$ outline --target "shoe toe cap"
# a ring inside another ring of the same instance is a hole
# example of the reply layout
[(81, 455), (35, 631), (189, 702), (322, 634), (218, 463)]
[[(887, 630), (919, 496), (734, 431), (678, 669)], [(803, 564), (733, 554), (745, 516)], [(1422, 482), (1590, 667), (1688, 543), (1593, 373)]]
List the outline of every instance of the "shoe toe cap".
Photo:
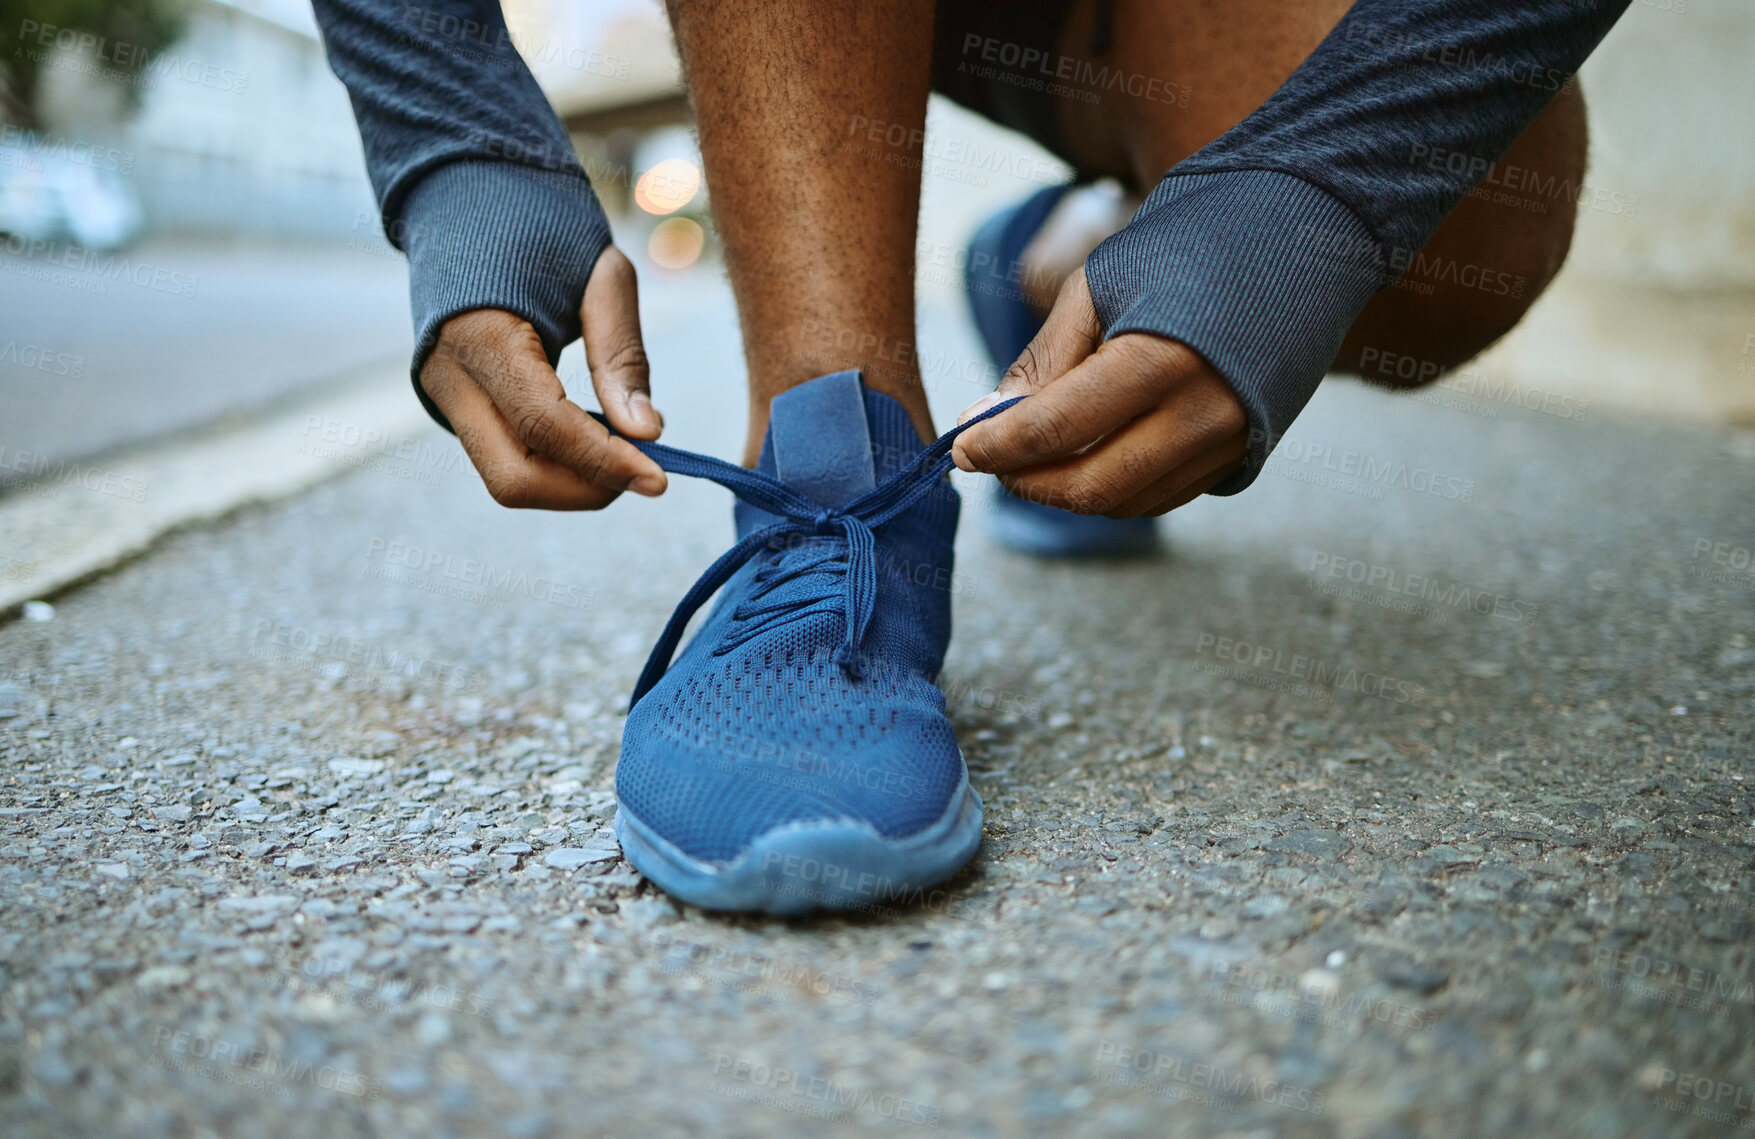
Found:
[(951, 726), (943, 715), (907, 708), (896, 710), (883, 728), (823, 709), (813, 723), (787, 717), (761, 722), (731, 718), (691, 721), (674, 719), (657, 709), (643, 716), (645, 701), (628, 720), (616, 782), (620, 804), (689, 857), (717, 863), (735, 858), (764, 833), (783, 827), (832, 821), (862, 824), (883, 839), (901, 839), (924, 829), (941, 816), (966, 776)]

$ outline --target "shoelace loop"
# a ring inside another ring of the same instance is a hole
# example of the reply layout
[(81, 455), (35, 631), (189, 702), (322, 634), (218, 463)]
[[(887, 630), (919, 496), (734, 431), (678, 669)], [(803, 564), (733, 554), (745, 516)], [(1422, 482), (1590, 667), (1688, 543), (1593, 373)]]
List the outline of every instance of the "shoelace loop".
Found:
[(691, 618), (751, 557), (764, 548), (779, 549), (794, 535), (841, 537), (847, 545), (843, 592), (844, 637), (833, 659), (851, 679), (861, 677), (860, 648), (874, 610), (877, 590), (876, 529), (901, 514), (937, 486), (952, 468), (951, 445), (963, 431), (1015, 405), (1021, 397), (1000, 404), (949, 431), (924, 448), (896, 475), (841, 508), (826, 508), (771, 476), (709, 457), (652, 442), (626, 439), (670, 473), (713, 480), (753, 507), (778, 516), (782, 520), (749, 534), (719, 557), (681, 599), (650, 654), (630, 701), (630, 709), (665, 675)]

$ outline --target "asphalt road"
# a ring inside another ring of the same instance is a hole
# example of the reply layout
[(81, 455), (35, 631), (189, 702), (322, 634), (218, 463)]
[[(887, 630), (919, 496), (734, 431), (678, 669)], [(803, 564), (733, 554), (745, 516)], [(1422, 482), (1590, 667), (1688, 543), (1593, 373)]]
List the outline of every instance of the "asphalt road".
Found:
[(0, 404), (6, 409), (0, 433), (0, 486), (23, 480), (41, 465), (76, 459), (207, 423), (229, 414), (249, 414), (265, 403), (366, 367), (405, 359), (411, 345), (405, 263), (369, 231), (353, 242), (304, 246), (153, 243), (106, 255), (60, 245), (28, 256), (0, 250)]
[[(9, 1135), (750, 1135), (790, 1133), (1209, 1136), (1700, 1136), (1733, 1134), (1755, 1122), (1755, 956), (1751, 952), (1755, 665), (1755, 446), (1730, 432), (1524, 411), (1451, 392), (1417, 401), (1330, 384), (1253, 490), (1177, 513), (1167, 558), (1107, 568), (1040, 564), (999, 553), (983, 538), (980, 489), (967, 497), (947, 690), (988, 821), (982, 854), (941, 894), (857, 916), (786, 921), (718, 917), (672, 905), (617, 859), (610, 833), (613, 769), (626, 694), (670, 607), (732, 533), (725, 495), (700, 484), (582, 518), (495, 509), (435, 431), (415, 458), (386, 457), (304, 496), (174, 536), (134, 565), (58, 599), (53, 619), (0, 626), (0, 1129)], [(672, 443), (735, 454), (740, 420), (735, 326), (722, 302), (657, 327), (650, 343)], [(924, 341), (936, 402), (948, 413), (973, 396), (966, 333), (937, 308)]]

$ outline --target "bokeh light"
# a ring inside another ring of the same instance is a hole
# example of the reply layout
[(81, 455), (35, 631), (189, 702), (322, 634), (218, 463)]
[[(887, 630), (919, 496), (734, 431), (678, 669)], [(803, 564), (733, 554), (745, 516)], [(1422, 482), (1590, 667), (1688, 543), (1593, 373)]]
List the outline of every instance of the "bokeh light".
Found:
[(643, 210), (656, 215), (671, 214), (685, 206), (695, 198), (701, 187), (701, 172), (694, 163), (686, 159), (674, 158), (661, 161), (642, 174), (635, 185), (634, 200)]
[(704, 248), (705, 236), (703, 228), (691, 218), (677, 217), (667, 219), (656, 226), (649, 239), (648, 255), (652, 262), (662, 268), (676, 270), (688, 268), (698, 260)]

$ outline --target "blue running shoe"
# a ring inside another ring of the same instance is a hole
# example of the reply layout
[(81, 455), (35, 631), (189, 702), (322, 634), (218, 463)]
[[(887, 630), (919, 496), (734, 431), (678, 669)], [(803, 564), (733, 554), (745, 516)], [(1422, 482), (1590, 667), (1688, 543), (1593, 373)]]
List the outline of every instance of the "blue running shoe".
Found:
[[(976, 852), (983, 818), (936, 681), (949, 640), (952, 548), (960, 501), (948, 478), (952, 433), (924, 448), (900, 403), (864, 388), (856, 371), (816, 379), (776, 398), (760, 464), (755, 471), (655, 444), (634, 443), (672, 473), (712, 479), (736, 493), (737, 544), (715, 562), (684, 598), (654, 649), (633, 695), (617, 772), (617, 832), (627, 859), (666, 893), (708, 909), (794, 914), (814, 909), (859, 909), (913, 894), (952, 876)], [(690, 643), (671, 663), (689, 618), (718, 590), (720, 598)]]
[[(986, 220), (971, 241), (965, 265), (965, 287), (975, 325), (996, 368), (1008, 368), (1022, 353), (1043, 323), (1030, 307), (1019, 288), (1016, 267), (1024, 251), (1071, 186), (1051, 186)], [(998, 543), (1015, 551), (1043, 557), (1108, 558), (1149, 555), (1159, 548), (1154, 518), (1147, 517), (1119, 520), (1098, 516), (1084, 516), (1019, 498), (996, 486), (988, 530)]]

